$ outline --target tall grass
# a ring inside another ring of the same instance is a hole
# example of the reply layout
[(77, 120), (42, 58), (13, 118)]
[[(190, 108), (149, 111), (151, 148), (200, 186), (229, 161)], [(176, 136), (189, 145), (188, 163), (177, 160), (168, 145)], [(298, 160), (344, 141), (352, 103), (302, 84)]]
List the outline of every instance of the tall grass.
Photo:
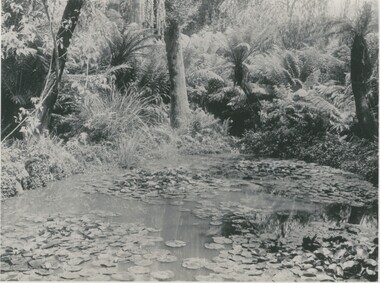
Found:
[(153, 102), (154, 97), (148, 97), (131, 87), (123, 92), (115, 91), (108, 94), (97, 94), (91, 93), (85, 96), (82, 101), (80, 107), (79, 119), (83, 125), (81, 130), (88, 133), (90, 143), (105, 143), (112, 146), (109, 148), (116, 152), (116, 163), (123, 167), (128, 167), (137, 165), (143, 159), (146, 154), (157, 146), (157, 142), (153, 134), (152, 128), (156, 127), (164, 121), (165, 114), (164, 110)]
[(89, 133), (91, 140), (98, 142), (104, 140), (113, 142), (116, 141), (125, 134), (132, 134), (138, 131), (149, 136), (149, 127), (155, 125), (159, 122), (162, 115), (160, 109), (152, 104), (151, 98), (144, 97), (133, 88), (129, 88), (124, 93), (116, 92), (101, 95), (92, 93), (84, 97), (80, 107), (80, 117), (83, 122), (84, 130)]

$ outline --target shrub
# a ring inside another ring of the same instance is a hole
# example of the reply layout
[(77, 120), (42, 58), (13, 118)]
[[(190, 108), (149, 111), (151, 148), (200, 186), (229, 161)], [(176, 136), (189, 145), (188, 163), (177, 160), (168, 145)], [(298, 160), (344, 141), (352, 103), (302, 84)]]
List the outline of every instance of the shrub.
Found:
[(1, 178), (3, 183), (1, 191), (3, 197), (8, 197), (19, 193), (23, 190), (35, 189), (46, 185), (48, 181), (60, 179), (72, 174), (77, 173), (81, 171), (81, 165), (69, 152), (64, 149), (62, 141), (52, 137), (46, 137), (42, 136), (31, 140), (9, 142), (2, 146), (2, 174)]
[(295, 158), (309, 162), (315, 162), (320, 164), (342, 169), (360, 175), (372, 183), (377, 186), (378, 182), (378, 162), (377, 145), (378, 144), (357, 138), (347, 141), (334, 134), (330, 134), (321, 132), (319, 135), (311, 135), (297, 128), (290, 129), (286, 127), (282, 127), (274, 130), (259, 132), (248, 131), (242, 140), (244, 152), (274, 157), (287, 158)]

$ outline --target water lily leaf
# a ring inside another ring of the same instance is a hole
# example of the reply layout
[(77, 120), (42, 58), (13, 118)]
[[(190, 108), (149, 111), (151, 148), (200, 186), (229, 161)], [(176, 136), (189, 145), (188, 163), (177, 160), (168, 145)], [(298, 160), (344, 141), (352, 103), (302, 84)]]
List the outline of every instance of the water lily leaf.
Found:
[(213, 237), (213, 241), (218, 244), (231, 244), (232, 242), (232, 240), (225, 237)]
[(135, 280), (135, 276), (131, 273), (127, 272), (121, 272), (123, 273), (118, 273), (111, 275), (111, 277), (113, 280), (120, 281), (133, 281)]
[(151, 276), (156, 279), (161, 280), (166, 280), (170, 279), (174, 277), (174, 272), (170, 271), (171, 270), (167, 270), (165, 271), (161, 271), (151, 272)]
[(160, 262), (167, 263), (169, 263), (177, 261), (179, 259), (176, 256), (167, 254), (165, 254), (157, 256), (156, 260)]
[(116, 265), (116, 264), (110, 261), (102, 260), (96, 260), (98, 261), (94, 261), (91, 263), (95, 266), (104, 267), (115, 267)]
[(370, 266), (375, 267), (378, 265), (377, 261), (373, 259), (367, 259), (366, 258), (365, 263)]
[(372, 270), (367, 267), (366, 269), (366, 273), (370, 276), (375, 276), (377, 272), (373, 270)]
[(173, 240), (171, 241), (167, 241), (166, 240), (165, 245), (173, 248), (178, 248), (186, 246), (186, 242), (178, 240)]
[(205, 246), (205, 248), (209, 249), (213, 249), (215, 250), (220, 249), (224, 249), (225, 247), (224, 245), (215, 243), (206, 243)]
[(86, 281), (92, 282), (101, 281), (109, 281), (110, 277), (106, 275), (102, 274), (94, 274), (86, 278)]
[(183, 260), (182, 267), (189, 269), (198, 269), (202, 268), (206, 265), (207, 261), (206, 259), (202, 258), (187, 258)]
[(140, 259), (142, 260), (134, 261), (134, 263), (138, 266), (148, 266), (153, 264), (154, 263), (150, 260), (146, 259)]
[(37, 269), (42, 268), (44, 263), (42, 262), (44, 261), (38, 260), (31, 260), (28, 262), (29, 266), (31, 266), (33, 269)]
[(51, 271), (50, 271), (43, 269), (38, 269), (40, 270), (35, 270), (35, 273), (42, 276), (46, 276), (51, 275)]
[(71, 272), (77, 272), (79, 271), (84, 267), (80, 266), (72, 266), (68, 265), (64, 267), (65, 270)]
[(317, 281), (324, 282), (333, 282), (335, 281), (333, 277), (332, 279), (332, 277), (325, 274), (318, 274), (316, 278)]
[(223, 222), (219, 221), (212, 221), (211, 220), (210, 225), (217, 226), (219, 226), (223, 224)]
[(128, 268), (128, 271), (134, 274), (143, 274), (151, 272), (149, 271), (151, 270), (147, 267), (141, 266), (133, 266)]
[(90, 260), (90, 258), (86, 258), (78, 257), (80, 258), (75, 258), (70, 260), (67, 262), (68, 264), (73, 266), (78, 265), (80, 265), (84, 263), (85, 262)]
[(211, 273), (208, 275), (196, 275), (195, 278), (197, 281), (214, 281), (218, 282), (223, 281), (223, 278), (219, 275), (215, 273)]
[(355, 253), (357, 254), (354, 256), (358, 259), (364, 259), (368, 258), (369, 254), (368, 249), (366, 246), (362, 245), (358, 245), (354, 247)]
[(334, 258), (339, 259), (343, 257), (344, 257), (345, 253), (346, 255), (347, 250), (345, 249), (340, 249), (334, 254)]
[(306, 270), (302, 275), (306, 277), (315, 277), (318, 272), (318, 270), (314, 268), (310, 268)]
[(59, 277), (62, 277), (60, 278), (71, 280), (79, 278), (79, 274), (78, 273), (68, 272), (64, 272), (60, 274), (59, 273)]
[(159, 256), (163, 255), (167, 255), (171, 253), (171, 251), (164, 249), (154, 249), (156, 250), (152, 250), (151, 253), (154, 255)]
[(347, 261), (342, 264), (342, 266), (343, 270), (348, 270), (354, 267), (357, 263), (355, 261), (351, 260), (349, 261)]
[(342, 277), (343, 277), (344, 273), (343, 269), (339, 264), (336, 268), (336, 275)]

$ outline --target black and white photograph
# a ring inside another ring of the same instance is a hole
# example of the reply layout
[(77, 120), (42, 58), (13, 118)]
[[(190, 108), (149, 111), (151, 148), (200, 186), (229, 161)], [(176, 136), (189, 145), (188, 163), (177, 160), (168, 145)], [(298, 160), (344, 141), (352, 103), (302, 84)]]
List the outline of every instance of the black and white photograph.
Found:
[(378, 282), (378, 248), (379, 20), (379, 0), (1, 0), (1, 164), (0, 281), (67, 281), (112, 282), (125, 281), (308, 282)]

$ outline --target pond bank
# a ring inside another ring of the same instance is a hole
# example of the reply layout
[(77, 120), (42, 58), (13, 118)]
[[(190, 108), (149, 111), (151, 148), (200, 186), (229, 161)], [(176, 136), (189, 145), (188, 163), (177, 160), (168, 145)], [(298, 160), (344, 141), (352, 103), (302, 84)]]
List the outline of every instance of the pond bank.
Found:
[[(74, 176), (68, 179), (48, 184), (46, 188), (26, 192), (22, 195), (2, 202), (2, 280), (60, 280), (64, 279), (87, 280), (209, 280), (263, 281), (268, 280), (293, 281), (301, 280), (330, 281), (349, 279), (373, 280), (377, 275), (377, 208), (363, 204), (377, 200), (377, 190), (368, 183), (361, 181), (354, 175), (303, 162), (260, 159), (239, 155), (181, 156), (164, 163), (152, 160), (141, 168), (129, 170), (114, 169)], [(350, 186), (360, 185), (360, 191), (354, 192)]]

